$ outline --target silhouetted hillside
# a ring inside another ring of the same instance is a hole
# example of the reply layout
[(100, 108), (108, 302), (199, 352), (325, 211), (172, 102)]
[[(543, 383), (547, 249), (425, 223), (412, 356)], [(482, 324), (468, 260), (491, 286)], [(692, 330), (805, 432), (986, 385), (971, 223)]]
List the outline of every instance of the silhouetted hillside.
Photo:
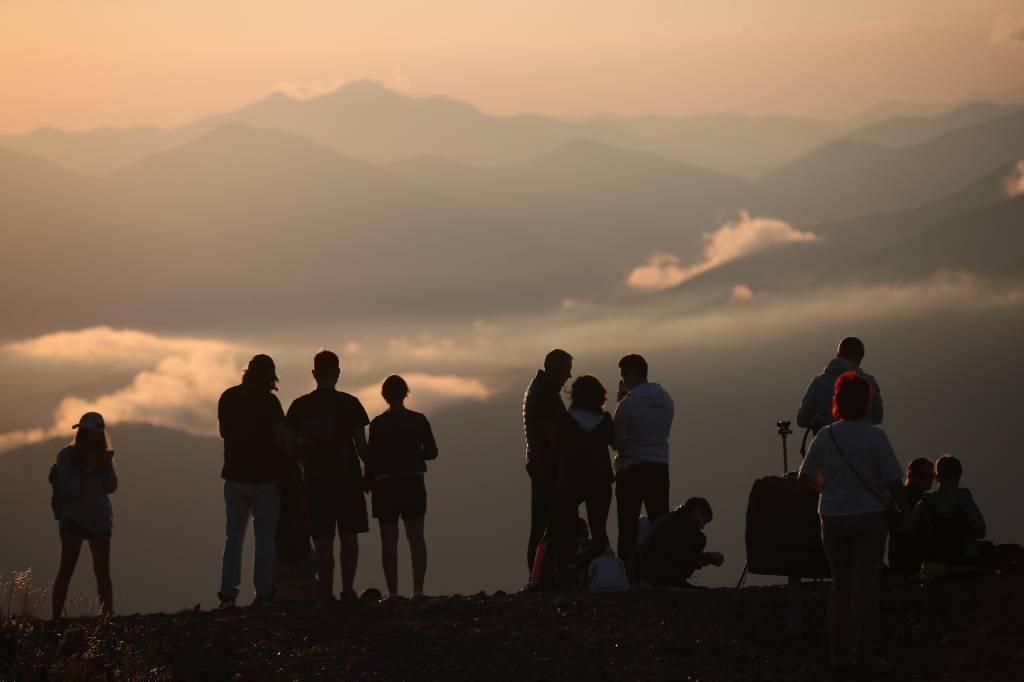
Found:
[(1018, 112), (994, 120), (945, 134), (917, 145), (896, 149), (848, 140), (836, 141), (766, 176), (761, 184), (767, 207), (791, 220), (807, 223), (823, 222), (873, 212), (912, 207), (958, 190), (995, 167), (1012, 162), (1024, 155), (1024, 113)]
[(895, 147), (904, 147), (922, 143), (937, 136), (959, 129), (981, 124), (1007, 115), (1020, 108), (1020, 106), (983, 101), (973, 101), (961, 105), (951, 110), (932, 115), (916, 116), (899, 116), (882, 120), (850, 132), (845, 137), (856, 141), (879, 145)]
[[(25, 679), (67, 677), (91, 679), (351, 679), (540, 680), (563, 679), (612, 680), (627, 679), (727, 681), (753, 679), (784, 681), (857, 678), (857, 674), (833, 676), (825, 672), (825, 585), (806, 585), (804, 612), (806, 631), (800, 640), (787, 637), (785, 596), (781, 588), (590, 595), (506, 594), (443, 597), (414, 602), (333, 604), (322, 608), (298, 604), (209, 612), (121, 616), (103, 624), (89, 619), (56, 625), (28, 620), (0, 624), (0, 674)], [(906, 680), (1017, 680), (1024, 672), (1020, 623), (1024, 600), (1017, 576), (918, 586), (892, 583), (881, 595), (881, 651), (896, 664), (891, 677)]]

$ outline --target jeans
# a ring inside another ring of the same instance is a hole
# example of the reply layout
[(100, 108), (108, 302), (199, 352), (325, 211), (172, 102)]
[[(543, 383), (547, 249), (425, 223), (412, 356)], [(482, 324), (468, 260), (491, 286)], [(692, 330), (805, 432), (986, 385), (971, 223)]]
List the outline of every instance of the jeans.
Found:
[(254, 585), (258, 595), (270, 595), (272, 591), (275, 544), (274, 539), (280, 511), (280, 500), (277, 482), (257, 483), (248, 483), (225, 480), (224, 485), (224, 496), (226, 508), (226, 536), (223, 556), (220, 595), (223, 599), (237, 597), (241, 580), (242, 550), (251, 515), (253, 522), (255, 546), (254, 573)]
[(647, 515), (652, 524), (659, 518), (669, 512), (669, 472), (667, 464), (642, 462), (635, 463), (617, 474), (615, 491), (619, 529), (618, 544), (618, 557), (628, 565), (629, 557), (637, 538), (640, 512), (642, 505), (646, 507)]
[[(870, 656), (874, 650), (878, 613), (878, 600), (880, 572), (888, 530), (885, 511), (841, 516), (822, 516), (822, 537), (832, 576), (832, 591), (829, 604), (830, 641), (832, 656), (836, 657), (849, 650), (860, 656)], [(849, 635), (852, 621), (854, 628), (853, 636)]]

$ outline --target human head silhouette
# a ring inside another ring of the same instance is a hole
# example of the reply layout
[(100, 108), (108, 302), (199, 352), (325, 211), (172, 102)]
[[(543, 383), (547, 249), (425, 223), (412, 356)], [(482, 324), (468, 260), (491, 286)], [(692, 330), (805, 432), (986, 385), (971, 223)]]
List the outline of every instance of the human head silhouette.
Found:
[(337, 383), (340, 376), (340, 360), (336, 354), (326, 349), (321, 349), (314, 357), (312, 373), (318, 388), (329, 389), (334, 388)]
[(563, 387), (571, 376), (573, 357), (567, 352), (559, 348), (555, 348), (547, 353), (544, 362), (544, 371), (550, 378), (556, 382), (559, 388)]
[(837, 350), (837, 357), (843, 358), (852, 362), (859, 367), (865, 355), (865, 347), (863, 343), (859, 338), (850, 336), (843, 339), (839, 344)]
[(935, 464), (935, 476), (941, 490), (947, 487), (959, 487), (959, 483), (963, 473), (962, 464), (956, 457), (947, 454), (940, 457)]
[(700, 497), (692, 497), (687, 500), (681, 508), (686, 513), (698, 524), (698, 528), (702, 529), (713, 520), (713, 513), (710, 504), (707, 499)]
[(382, 396), (389, 406), (401, 406), (410, 392), (407, 382), (400, 375), (391, 375), (386, 378), (382, 384), (381, 391)]
[(906, 470), (906, 484), (914, 489), (922, 492), (930, 490), (932, 486), (934, 478), (934, 466), (931, 460), (925, 457), (917, 457), (908, 464)]
[(641, 356), (637, 354), (630, 354), (621, 358), (618, 364), (621, 374), (622, 381), (627, 389), (631, 389), (641, 384), (647, 383), (648, 379), (648, 365), (645, 359)]
[(870, 383), (863, 377), (856, 372), (851, 370), (842, 374), (835, 383), (832, 412), (834, 420), (856, 421), (864, 419), (868, 415), (872, 398), (872, 389)]
[(584, 375), (577, 378), (572, 384), (570, 393), (572, 407), (595, 413), (601, 413), (607, 400), (607, 391), (599, 379), (591, 375)]
[(242, 382), (244, 385), (269, 391), (276, 391), (279, 379), (276, 374), (276, 368), (274, 362), (270, 356), (265, 354), (257, 354), (251, 359), (243, 373)]

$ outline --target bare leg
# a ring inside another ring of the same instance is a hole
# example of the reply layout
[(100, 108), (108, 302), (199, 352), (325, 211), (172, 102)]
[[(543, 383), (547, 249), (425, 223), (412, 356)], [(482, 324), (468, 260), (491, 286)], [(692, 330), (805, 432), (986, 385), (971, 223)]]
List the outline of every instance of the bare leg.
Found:
[(353, 590), (355, 574), (357, 569), (359, 554), (358, 535), (354, 533), (344, 533), (339, 537), (341, 538), (339, 554), (339, 558), (341, 565), (342, 589), (345, 593)]
[(333, 595), (334, 564), (333, 553), (333, 537), (324, 537), (320, 538), (314, 538), (314, 543), (317, 561), (318, 587), (320, 596), (329, 596)]
[(424, 529), (425, 517), (414, 520), (405, 520), (404, 525), (410, 549), (413, 577), (413, 595), (421, 595), (423, 591), (427, 564), (427, 548), (424, 535)]
[(112, 580), (110, 570), (110, 554), (111, 542), (110, 538), (97, 538), (89, 540), (90, 551), (92, 556), (93, 568), (97, 583), (97, 591), (100, 601), (103, 615), (113, 615), (113, 597)]
[(61, 554), (59, 571), (52, 588), (52, 618), (59, 619), (63, 614), (69, 584), (80, 554), (82, 541), (80, 539), (61, 535)]
[(379, 520), (381, 540), (381, 548), (382, 564), (389, 596), (398, 594), (398, 540), (399, 534), (398, 521), (389, 521)]

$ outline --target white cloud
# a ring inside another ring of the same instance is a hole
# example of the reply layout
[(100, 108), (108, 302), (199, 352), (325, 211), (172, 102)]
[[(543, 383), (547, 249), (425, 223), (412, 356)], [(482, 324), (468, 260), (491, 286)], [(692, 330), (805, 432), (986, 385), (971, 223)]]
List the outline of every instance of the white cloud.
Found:
[(992, 31), (991, 39), (994, 44), (1024, 46), (1024, 15), (1003, 15), (995, 20)]
[(637, 289), (664, 289), (674, 287), (732, 260), (778, 245), (787, 243), (815, 241), (819, 238), (814, 233), (798, 230), (784, 221), (775, 218), (753, 217), (743, 210), (738, 220), (726, 223), (713, 232), (704, 234), (704, 261), (690, 265), (684, 265), (678, 257), (670, 253), (654, 252), (644, 264), (633, 269), (626, 280), (629, 287)]
[(336, 90), (348, 82), (346, 78), (335, 77), (335, 78), (304, 82), (286, 82), (278, 83), (274, 88), (275, 91), (283, 93), (294, 99), (301, 100), (305, 100), (312, 99), (327, 94)]
[(224, 341), (189, 338), (169, 338), (135, 330), (118, 330), (107, 327), (96, 327), (75, 331), (63, 331), (1, 346), (0, 351), (24, 357), (82, 364), (104, 364), (113, 363), (142, 368), (128, 385), (112, 392), (91, 397), (69, 396), (62, 399), (55, 410), (51, 427), (0, 434), (0, 451), (62, 435), (70, 435), (70, 428), (85, 411), (99, 411), (111, 425), (121, 422), (140, 422), (177, 428), (196, 433), (216, 433), (216, 404), (222, 390), (238, 381), (244, 361), (243, 349)]
[[(470, 400), (485, 400), (491, 397), (494, 391), (477, 378), (454, 375), (438, 375), (423, 373), (408, 373), (401, 375), (409, 385), (410, 395), (407, 403), (410, 408), (427, 411), (448, 403)], [(355, 392), (371, 417), (387, 407), (380, 392), (383, 377), (380, 382), (362, 387)]]
[(754, 292), (748, 285), (742, 284), (738, 284), (734, 286), (729, 299), (736, 302), (746, 302), (751, 300), (754, 296)]
[(1009, 197), (1014, 198), (1024, 195), (1024, 160), (1017, 161), (1014, 171), (1006, 180), (1006, 190)]

